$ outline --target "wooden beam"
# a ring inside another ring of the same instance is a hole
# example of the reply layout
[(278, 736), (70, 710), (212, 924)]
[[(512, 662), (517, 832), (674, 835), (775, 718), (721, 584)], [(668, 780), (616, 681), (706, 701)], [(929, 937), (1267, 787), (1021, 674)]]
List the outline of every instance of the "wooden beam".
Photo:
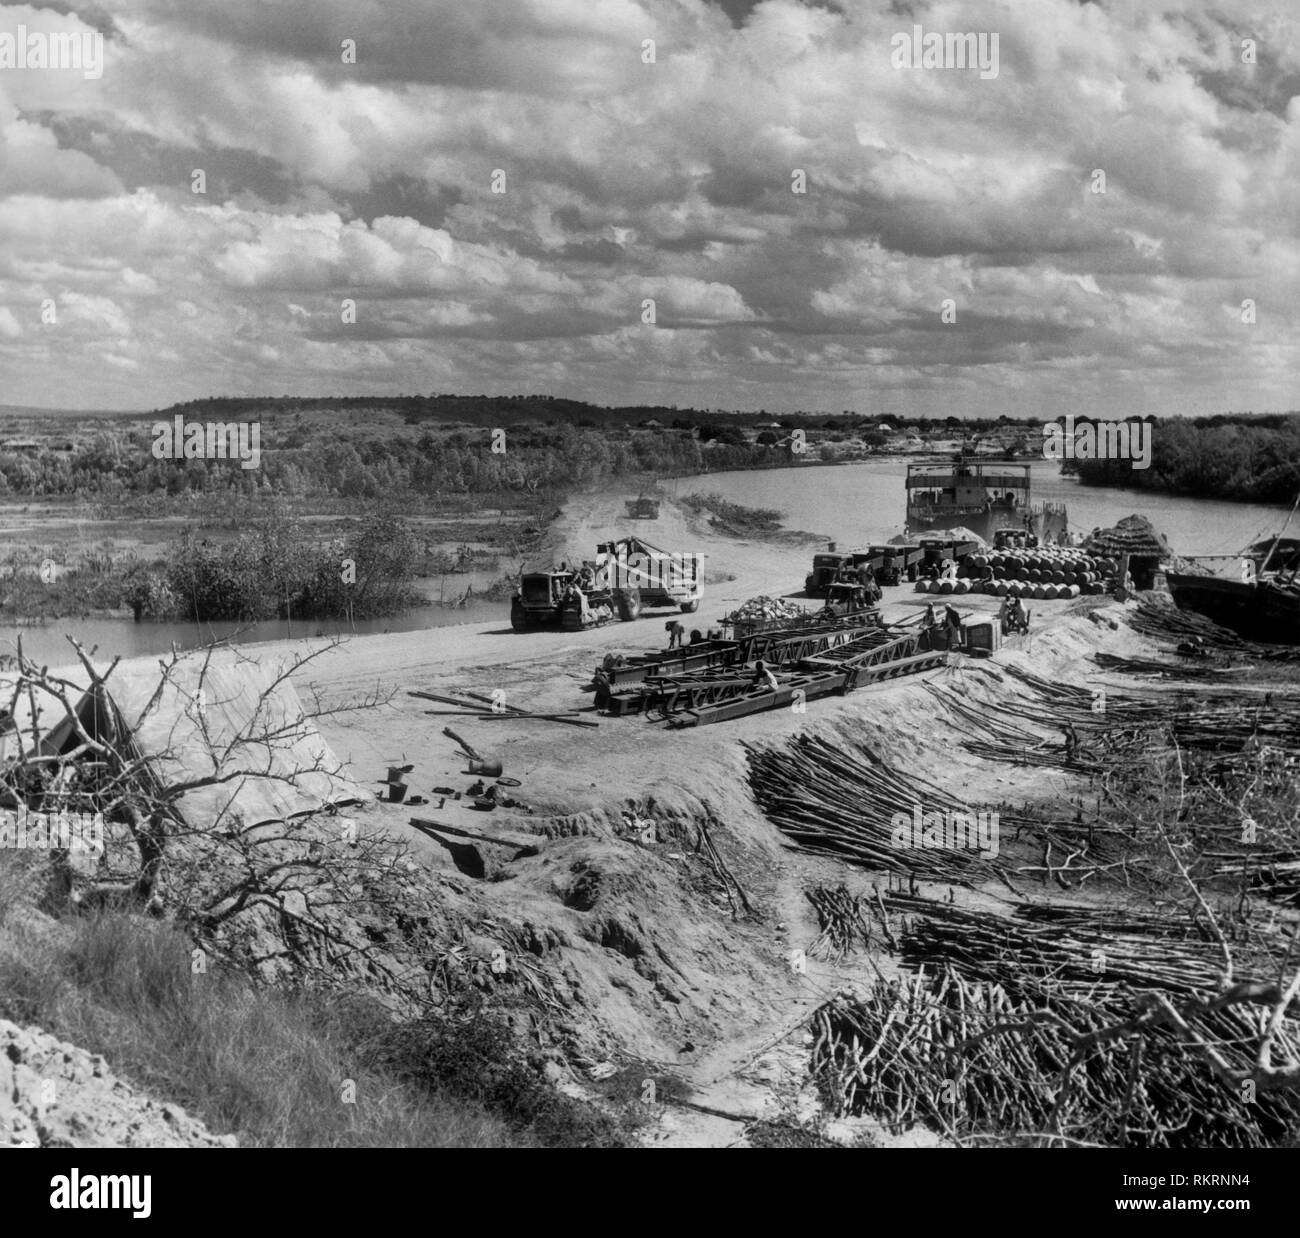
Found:
[(514, 848), (523, 854), (536, 855), (547, 840), (541, 836), (487, 824), (479, 825), (450, 824), (419, 817), (411, 817), (409, 824), (425, 833), (431, 831)]

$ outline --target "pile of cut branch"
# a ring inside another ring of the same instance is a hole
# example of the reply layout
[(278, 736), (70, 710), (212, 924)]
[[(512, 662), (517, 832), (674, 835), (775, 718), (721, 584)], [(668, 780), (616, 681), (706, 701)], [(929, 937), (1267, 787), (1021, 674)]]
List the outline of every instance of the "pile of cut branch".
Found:
[(1300, 1126), (1300, 977), (1288, 987), (1272, 982), (1231, 983), (1221, 975), (1219, 948), (1196, 922), (1172, 922), (1146, 914), (1097, 913), (1087, 906), (1048, 910), (1024, 907), (1013, 917), (970, 911), (906, 895), (890, 895), (888, 909), (906, 914), (901, 950), (918, 974), (876, 986), (867, 997), (840, 995), (814, 1013), (813, 1071), (828, 1102), (840, 1113), (868, 1113), (901, 1132), (919, 1121), (966, 1143), (1018, 1137), (1024, 1141), (1146, 1147), (1273, 1146), (1292, 1138)]
[(779, 829), (806, 851), (834, 855), (864, 866), (940, 880), (963, 882), (989, 875), (989, 863), (972, 850), (898, 847), (893, 840), (893, 821), (900, 813), (910, 821), (920, 805), (927, 812), (964, 814), (972, 808), (923, 779), (902, 772), (868, 749), (848, 750), (804, 733), (780, 749), (745, 746), (750, 766), (750, 782), (760, 807)]
[(805, 896), (817, 912), (821, 932), (808, 952), (813, 957), (839, 962), (857, 946), (869, 947), (871, 943), (871, 922), (863, 897), (852, 895), (844, 884), (834, 887), (819, 885), (806, 891)]

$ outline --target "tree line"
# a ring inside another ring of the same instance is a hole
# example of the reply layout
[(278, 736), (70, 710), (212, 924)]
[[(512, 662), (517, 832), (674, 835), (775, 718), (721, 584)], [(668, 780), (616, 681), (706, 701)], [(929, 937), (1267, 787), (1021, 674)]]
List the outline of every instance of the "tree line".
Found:
[(1234, 418), (1228, 415), (1190, 420), (1165, 419), (1152, 422), (1152, 461), (1149, 470), (1133, 469), (1128, 459), (1075, 461), (1073, 470), (1084, 484), (1133, 488), (1199, 497), (1266, 504), (1292, 503), (1300, 489), (1300, 415), (1288, 414), (1254, 418)]

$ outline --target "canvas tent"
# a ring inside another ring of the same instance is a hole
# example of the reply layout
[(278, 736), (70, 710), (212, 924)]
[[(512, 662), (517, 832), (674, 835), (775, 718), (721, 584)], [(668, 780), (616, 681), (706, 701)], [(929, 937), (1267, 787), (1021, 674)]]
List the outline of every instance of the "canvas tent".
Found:
[[(360, 786), (347, 774), (304, 709), (292, 684), (275, 670), (225, 651), (211, 658), (201, 652), (185, 655), (172, 665), (154, 658), (119, 662), (99, 693), (82, 666), (51, 672), (71, 685), (64, 695), (89, 735), (140, 755), (163, 787), (208, 781), (183, 792), (175, 806), (186, 823), (199, 828), (238, 813), (246, 826), (281, 820), (366, 798)], [(67, 754), (80, 742), (63, 701), (10, 671), (0, 679), (0, 752), (0, 768), (26, 753)]]

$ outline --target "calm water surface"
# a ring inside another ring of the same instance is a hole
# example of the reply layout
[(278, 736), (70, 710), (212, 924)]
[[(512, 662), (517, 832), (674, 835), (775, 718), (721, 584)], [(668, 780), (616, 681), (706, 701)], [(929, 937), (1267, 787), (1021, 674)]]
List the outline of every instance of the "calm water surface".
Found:
[[(699, 475), (666, 483), (671, 494), (715, 492), (739, 504), (776, 508), (784, 512), (787, 527), (821, 533), (847, 547), (885, 540), (903, 531), (906, 458), (892, 458), (832, 467), (773, 469)], [(88, 647), (99, 644), (101, 654), (132, 657), (169, 651), (174, 641), (181, 649), (239, 635), (240, 644), (286, 638), (355, 633), (357, 635), (432, 629), (498, 619), (508, 628), (508, 608), (505, 603), (484, 603), (457, 609), (430, 606), (393, 619), (360, 622), (282, 621), (240, 626), (136, 623), (115, 619), (64, 620), (21, 630), (25, 653), (59, 666), (75, 660), (63, 634), (71, 630)], [(1032, 464), (1033, 500), (1063, 502), (1068, 506), (1071, 530), (1113, 526), (1121, 518), (1136, 512), (1149, 517), (1179, 554), (1234, 554), (1246, 545), (1276, 532), (1287, 514), (1284, 508), (1151, 495), (1123, 489), (1084, 488), (1073, 479), (1061, 477), (1055, 462), (1037, 461)], [(491, 577), (461, 578), (447, 593), (463, 592), (465, 579), (483, 588)], [(12, 652), (15, 630), (0, 632), (0, 652)]]
[[(788, 527), (826, 535), (847, 547), (871, 541), (884, 541), (902, 532), (905, 515), (906, 458), (892, 458), (846, 465), (705, 474), (670, 482), (668, 488), (678, 494), (716, 492), (737, 503), (781, 509)], [(1062, 477), (1055, 462), (1039, 461), (1032, 463), (1032, 500), (1066, 503), (1072, 532), (1112, 526), (1121, 518), (1136, 513), (1149, 518), (1178, 554), (1235, 554), (1251, 542), (1275, 533), (1286, 517), (1287, 509), (1150, 494), (1133, 490), (1081, 486), (1075, 479)]]

